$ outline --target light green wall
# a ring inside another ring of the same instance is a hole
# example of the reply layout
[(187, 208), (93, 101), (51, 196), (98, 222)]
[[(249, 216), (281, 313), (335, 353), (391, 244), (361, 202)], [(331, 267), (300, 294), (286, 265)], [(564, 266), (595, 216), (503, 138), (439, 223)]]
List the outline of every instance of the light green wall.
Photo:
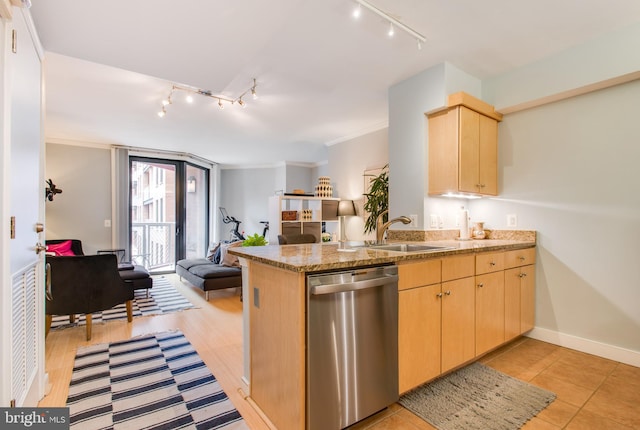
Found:
[[(423, 201), (425, 217), (434, 210), (444, 216), (446, 227), (454, 227), (454, 212), (463, 201), (469, 207), (472, 220), (484, 221), (489, 229), (506, 229), (506, 214), (517, 214), (519, 229), (532, 229), (538, 232), (537, 296), (536, 327), (531, 335), (640, 366), (640, 291), (638, 287), (640, 250), (635, 243), (640, 236), (640, 172), (636, 166), (640, 156), (640, 128), (637, 105), (640, 93), (640, 76), (640, 25), (633, 25), (509, 73), (480, 82), (482, 99), (508, 111), (499, 127), (499, 194), (497, 198), (468, 201), (426, 197), (425, 176), (426, 126), (417, 118), (420, 114), (438, 106), (437, 98), (462, 89), (477, 96), (478, 89), (473, 80), (445, 64), (434, 67), (390, 88), (389, 157), (391, 166), (391, 207), (395, 215), (418, 213)], [(628, 83), (594, 91), (620, 81)]]

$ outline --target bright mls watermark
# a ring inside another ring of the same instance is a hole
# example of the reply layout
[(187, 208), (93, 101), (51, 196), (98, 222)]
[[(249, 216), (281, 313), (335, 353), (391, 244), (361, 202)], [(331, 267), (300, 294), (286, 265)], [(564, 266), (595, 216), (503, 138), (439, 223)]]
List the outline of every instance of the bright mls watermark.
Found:
[(0, 408), (0, 430), (28, 429), (65, 430), (69, 430), (69, 408), (63, 407), (61, 408)]

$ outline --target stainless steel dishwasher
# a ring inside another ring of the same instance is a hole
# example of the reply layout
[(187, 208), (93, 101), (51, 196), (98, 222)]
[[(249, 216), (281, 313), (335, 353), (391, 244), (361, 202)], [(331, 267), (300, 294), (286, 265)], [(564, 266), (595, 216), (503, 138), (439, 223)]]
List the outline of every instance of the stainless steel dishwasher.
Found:
[(307, 276), (307, 312), (306, 413), (308, 430), (336, 430), (344, 428), (385, 408), (398, 400), (398, 311), (397, 266), (381, 266), (376, 267), (310, 275)]

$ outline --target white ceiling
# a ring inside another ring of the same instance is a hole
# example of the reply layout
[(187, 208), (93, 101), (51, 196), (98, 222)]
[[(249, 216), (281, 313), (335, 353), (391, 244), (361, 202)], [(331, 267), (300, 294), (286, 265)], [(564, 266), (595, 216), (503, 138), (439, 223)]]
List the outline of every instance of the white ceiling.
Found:
[[(419, 51), (413, 38), (397, 29), (393, 39), (385, 35), (389, 25), (364, 8), (359, 21), (350, 16), (355, 4), (350, 0), (82, 0), (32, 0), (31, 12), (46, 55), (46, 114), (45, 133), (47, 139), (114, 144), (186, 152), (227, 165), (261, 165), (286, 162), (315, 163), (326, 159), (326, 145), (385, 127), (388, 120), (387, 88), (444, 60), (481, 79), (500, 74), (640, 20), (640, 0), (539, 0), (526, 2), (510, 0), (369, 0), (373, 4), (424, 35), (428, 40)], [(196, 95), (193, 105), (183, 101), (184, 93), (176, 93), (164, 119), (156, 115), (174, 83), (210, 90), (214, 94), (234, 98), (252, 86), (252, 78), (257, 78), (259, 99), (246, 98), (246, 109), (233, 104), (219, 111), (216, 100)]]

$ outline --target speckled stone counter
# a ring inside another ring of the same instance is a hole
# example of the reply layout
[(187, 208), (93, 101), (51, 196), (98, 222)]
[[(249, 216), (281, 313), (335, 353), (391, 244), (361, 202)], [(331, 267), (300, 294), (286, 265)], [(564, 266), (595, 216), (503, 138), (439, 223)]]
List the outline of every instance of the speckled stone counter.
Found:
[[(447, 247), (446, 250), (407, 253), (403, 252), (378, 250), (373, 248), (358, 246), (346, 246), (352, 250), (347, 251), (339, 250), (338, 244), (310, 244), (277, 246), (273, 245), (254, 247), (244, 247), (230, 248), (228, 252), (239, 257), (296, 272), (315, 272), (349, 268), (369, 266), (428, 258), (439, 258), (445, 256), (478, 252), (495, 251), (533, 247), (536, 243), (535, 232), (525, 232), (517, 235), (512, 235), (508, 238), (459, 241), (455, 239), (412, 241), (410, 242)], [(397, 239), (393, 241), (410, 241), (406, 238)]]

